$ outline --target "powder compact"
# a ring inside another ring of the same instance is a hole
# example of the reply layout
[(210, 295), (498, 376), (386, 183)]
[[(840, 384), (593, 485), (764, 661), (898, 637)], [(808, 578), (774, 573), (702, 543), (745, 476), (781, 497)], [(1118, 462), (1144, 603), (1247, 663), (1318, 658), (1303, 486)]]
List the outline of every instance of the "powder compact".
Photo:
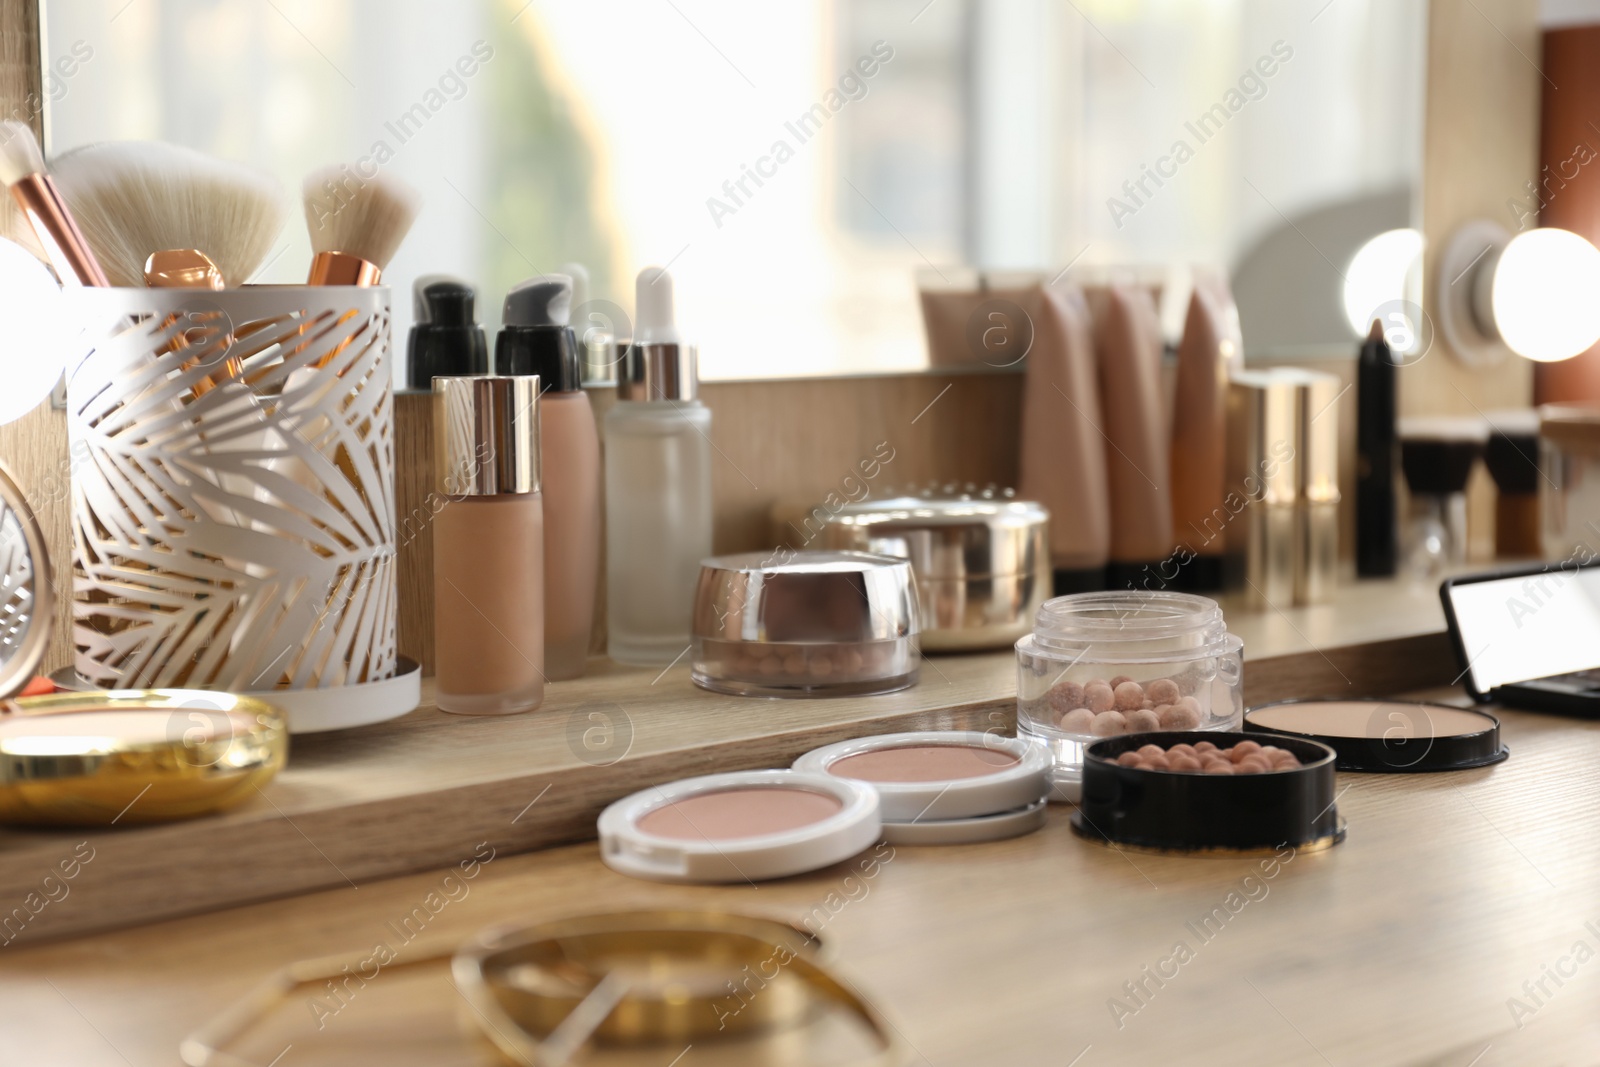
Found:
[(1002, 839), (1028, 833), (1044, 825), (1052, 759), (1044, 748), (1019, 739), (966, 731), (922, 731), (867, 737), (825, 746), (801, 756), (793, 766), (796, 771), (869, 784), (880, 798), (884, 840), (892, 844), (959, 844)]
[(1287, 701), (1255, 707), (1244, 714), (1245, 729), (1320, 742), (1337, 752), (1337, 769), (1345, 772), (1400, 773), (1458, 770), (1485, 766), (1508, 758), (1510, 750), (1501, 743), (1499, 720), (1487, 712), (1439, 704), (1385, 700), (1315, 700)]
[[(1122, 735), (1097, 742), (1087, 747), (1083, 767), (1082, 796), (1072, 820), (1074, 832), (1087, 839), (1117, 846), (1181, 852), (1249, 852), (1286, 846), (1309, 852), (1341, 842), (1346, 832), (1335, 806), (1335, 754), (1330, 747), (1308, 739), (1233, 732), (1189, 731)], [(1225, 772), (1210, 766), (1219, 754), (1231, 767)], [(1199, 767), (1189, 767), (1191, 751), (1200, 753)]]
[[(795, 923), (707, 908), (684, 907), (576, 915), (484, 931), (456, 950), (443, 944), (390, 965), (413, 974), (448, 963), (450, 976), (470, 1010), (462, 1013), (466, 1033), (494, 1062), (541, 1067), (590, 1062), (589, 1044), (595, 1061), (665, 1063), (691, 1044), (704, 1063), (849, 1063), (863, 1067), (902, 1067), (913, 1052), (858, 984), (833, 972), (827, 944), (809, 922)], [(181, 1041), (178, 1053), (185, 1064), (243, 1063), (230, 1049), (265, 1022), (366, 964), (355, 955), (291, 963)]]
[(877, 694), (907, 688), (916, 682), (920, 661), (920, 614), (911, 565), (906, 560), (860, 552), (775, 550), (709, 558), (702, 563), (692, 614), (691, 679), (701, 688), (740, 696), (803, 697)]
[(1030, 630), (1038, 609), (1051, 594), (1052, 575), (1048, 541), (1049, 512), (1038, 503), (988, 495), (966, 495), (930, 497), (903, 496), (845, 504), (826, 519), (825, 542), (830, 547), (865, 551), (909, 560), (914, 571), (922, 609), (922, 648), (934, 652), (1008, 647)]
[(35, 674), (48, 646), (54, 593), (43, 535), (17, 484), (0, 469), (0, 591), (0, 823), (24, 825), (122, 825), (169, 821), (221, 810), (247, 799), (285, 764), (288, 736), (282, 712), (270, 704), (226, 693), (194, 690), (129, 690), (17, 697)]
[(783, 770), (761, 770), (707, 775), (649, 788), (608, 805), (598, 822), (602, 861), (620, 873), (655, 880), (708, 883), (747, 882), (785, 877), (823, 868), (853, 857), (880, 839), (881, 818), (878, 792), (864, 783), (829, 775)]

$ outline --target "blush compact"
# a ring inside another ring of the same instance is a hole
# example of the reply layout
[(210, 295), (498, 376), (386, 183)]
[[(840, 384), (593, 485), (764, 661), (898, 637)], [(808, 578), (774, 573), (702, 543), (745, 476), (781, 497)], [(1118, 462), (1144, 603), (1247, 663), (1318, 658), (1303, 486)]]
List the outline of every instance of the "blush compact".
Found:
[(649, 788), (612, 803), (601, 814), (598, 825), (602, 860), (614, 870), (636, 877), (667, 881), (711, 883), (755, 882), (809, 872), (849, 859), (879, 840), (880, 808), (878, 795), (870, 786), (844, 778), (785, 770), (761, 770), (707, 775)]
[(252, 798), (286, 764), (288, 737), (284, 715), (276, 705), (242, 695), (191, 689), (125, 690), (25, 696), (48, 647), (55, 598), (45, 537), (17, 483), (0, 467), (0, 599), (0, 825), (106, 826), (167, 822), (226, 810)]
[(1335, 806), (1335, 751), (1313, 740), (1233, 732), (1187, 731), (1122, 735), (1091, 744), (1084, 755), (1082, 796), (1071, 823), (1080, 837), (1115, 846), (1189, 853), (1251, 852), (1288, 846), (1309, 852), (1342, 842), (1346, 832)]
[(1336, 768), (1341, 771), (1380, 773), (1409, 773), (1469, 769), (1494, 764), (1509, 757), (1509, 750), (1500, 742), (1500, 721), (1488, 712), (1433, 703), (1380, 700), (1307, 700), (1272, 703), (1251, 709), (1244, 716), (1245, 729), (1320, 742), (1337, 752)]
[(1052, 762), (1046, 749), (1023, 740), (973, 731), (924, 731), (880, 735), (841, 742), (809, 752), (794, 763), (795, 770), (868, 785), (877, 792), (881, 804), (884, 840), (892, 844), (961, 844), (1018, 836), (1038, 828), (1045, 820)]

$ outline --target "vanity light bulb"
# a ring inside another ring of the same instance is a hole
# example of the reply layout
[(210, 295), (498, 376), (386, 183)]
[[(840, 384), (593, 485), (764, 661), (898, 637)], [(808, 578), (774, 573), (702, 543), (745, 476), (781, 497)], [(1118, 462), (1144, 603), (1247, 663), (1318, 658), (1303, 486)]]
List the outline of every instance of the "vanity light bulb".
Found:
[(0, 425), (22, 417), (46, 399), (60, 377), (64, 363), (68, 316), (62, 291), (48, 267), (15, 242), (0, 237), (0, 321), (6, 322), (6, 335), (0, 347)]
[(1358, 250), (1346, 269), (1343, 291), (1343, 305), (1348, 322), (1358, 337), (1366, 337), (1374, 319), (1385, 306), (1407, 298), (1407, 281), (1412, 270), (1419, 266), (1423, 248), (1423, 236), (1418, 230), (1406, 228), (1386, 231), (1371, 238)]
[(1600, 250), (1580, 235), (1556, 228), (1538, 228), (1519, 234), (1508, 243), (1495, 263), (1491, 300), (1494, 321), (1506, 346), (1524, 357), (1541, 362), (1565, 360), (1584, 352), (1600, 340)]

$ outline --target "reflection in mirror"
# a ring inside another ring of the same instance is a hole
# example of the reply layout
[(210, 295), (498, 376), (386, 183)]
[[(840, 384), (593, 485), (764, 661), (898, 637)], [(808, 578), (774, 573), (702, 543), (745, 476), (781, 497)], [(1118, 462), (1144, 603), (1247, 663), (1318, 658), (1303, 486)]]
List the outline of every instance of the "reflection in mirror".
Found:
[[(50, 638), (54, 593), (44, 536), (20, 487), (5, 468), (0, 465), (0, 716), (8, 708), (10, 698), (25, 690), (38, 668)], [(47, 488), (54, 480), (46, 478)]]
[[(45, 2), (49, 151), (103, 139), (162, 138), (269, 168), (295, 196), (310, 169), (338, 159), (395, 174), (424, 190), (424, 213), (390, 269), (397, 339), (409, 328), (412, 279), (447, 272), (475, 281), (485, 328), (497, 329), (501, 297), (516, 282), (574, 260), (589, 267), (592, 297), (632, 307), (632, 276), (647, 263), (668, 264), (679, 280), (680, 319), (700, 344), (704, 378), (909, 370), (927, 366), (917, 273), (941, 287), (968, 285), (976, 271), (1006, 270), (1049, 283), (1066, 267), (1222, 265), (1233, 278), (1250, 356), (1353, 351), (1343, 300), (1346, 265), (1370, 236), (1413, 224), (1420, 144), (1424, 0), (1225, 0), (1221, 2), (844, 0), (756, 6), (725, 0), (596, 0), (578, 5), (502, 0), (114, 0)], [(296, 218), (257, 281), (303, 281), (310, 248)]]

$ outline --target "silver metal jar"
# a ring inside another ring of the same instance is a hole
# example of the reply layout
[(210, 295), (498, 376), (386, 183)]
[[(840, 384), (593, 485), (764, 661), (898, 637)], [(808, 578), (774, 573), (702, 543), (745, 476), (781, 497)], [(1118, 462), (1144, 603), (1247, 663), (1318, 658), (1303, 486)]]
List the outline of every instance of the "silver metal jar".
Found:
[(1048, 511), (1036, 502), (999, 499), (898, 497), (847, 504), (827, 518), (823, 542), (830, 548), (865, 551), (909, 560), (915, 574), (921, 605), (923, 649), (930, 651), (955, 651), (1008, 647), (1030, 631), (1038, 609), (1050, 595), (1052, 578), (1048, 544)]
[(906, 688), (916, 681), (920, 662), (918, 602), (911, 567), (904, 559), (854, 552), (779, 550), (710, 558), (703, 562), (694, 602), (691, 677), (702, 688), (744, 696), (798, 697), (875, 694)]

